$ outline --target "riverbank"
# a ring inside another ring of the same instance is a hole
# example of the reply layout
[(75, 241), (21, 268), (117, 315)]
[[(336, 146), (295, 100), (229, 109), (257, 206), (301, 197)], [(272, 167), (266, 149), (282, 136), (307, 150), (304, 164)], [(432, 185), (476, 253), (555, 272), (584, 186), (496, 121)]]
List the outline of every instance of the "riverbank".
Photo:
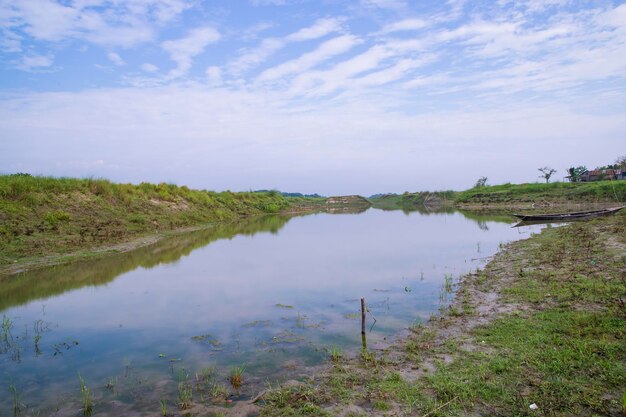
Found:
[(464, 191), (450, 191), (405, 193), (401, 194), (386, 194), (374, 196), (371, 200), (374, 207), (386, 210), (401, 209), (407, 211), (442, 208), (454, 208), (478, 210), (484, 209), (507, 210), (528, 210), (539, 209), (543, 211), (573, 211), (590, 207), (603, 207), (619, 205), (626, 201), (626, 181), (598, 181), (583, 183), (570, 183), (556, 182), (552, 183), (508, 184), (474, 187)]
[(262, 416), (302, 416), (306, 415), (357, 416), (427, 415), (433, 416), (474, 415), (543, 415), (558, 416), (581, 415), (621, 415), (626, 377), (623, 371), (626, 361), (626, 284), (624, 264), (626, 257), (626, 212), (615, 216), (544, 230), (541, 234), (508, 245), (484, 269), (464, 277), (459, 284), (454, 302), (443, 311), (441, 316), (411, 327), (409, 334), (383, 351), (364, 351), (357, 358), (347, 359), (339, 352), (332, 352), (328, 369), (308, 382), (268, 391), (263, 396)]
[(163, 237), (208, 227), (215, 224), (232, 222), (243, 218), (281, 212), (295, 206), (277, 192), (254, 193), (216, 192), (189, 189), (171, 184), (118, 184), (103, 180), (41, 177), (17, 174), (0, 176), (0, 275), (30, 268), (66, 262), (113, 252), (123, 252), (154, 243)]

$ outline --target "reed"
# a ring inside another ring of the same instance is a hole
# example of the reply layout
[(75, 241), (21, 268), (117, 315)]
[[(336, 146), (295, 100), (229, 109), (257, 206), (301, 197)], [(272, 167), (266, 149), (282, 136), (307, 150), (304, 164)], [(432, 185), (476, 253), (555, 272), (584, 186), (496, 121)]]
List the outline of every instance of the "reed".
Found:
[(230, 367), (229, 376), (228, 378), (230, 383), (234, 388), (238, 390), (241, 386), (243, 383), (243, 375), (245, 371), (245, 365), (240, 366)]
[(90, 417), (93, 412), (93, 395), (86, 385), (84, 380), (79, 372), (78, 377), (80, 382), (81, 390), (82, 408), (84, 417)]

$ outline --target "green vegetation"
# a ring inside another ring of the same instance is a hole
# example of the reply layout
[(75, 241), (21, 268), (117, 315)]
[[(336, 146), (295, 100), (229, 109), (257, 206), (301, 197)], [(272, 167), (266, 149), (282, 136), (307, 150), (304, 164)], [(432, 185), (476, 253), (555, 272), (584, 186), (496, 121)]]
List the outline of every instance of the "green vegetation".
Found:
[(507, 184), (477, 187), (454, 194), (454, 201), (456, 205), (514, 205), (522, 203), (559, 203), (578, 202), (583, 203), (588, 202), (613, 203), (626, 201), (626, 181), (599, 181), (583, 183), (566, 183), (562, 182), (523, 184)]
[(389, 210), (402, 209), (406, 211), (429, 211), (424, 209), (429, 206), (432, 207), (450, 207), (454, 201), (455, 191), (441, 191), (439, 192), (422, 192), (412, 193), (406, 192), (402, 194), (383, 194), (370, 197), (373, 207), (385, 210)]
[(573, 203), (617, 203), (626, 201), (626, 181), (604, 181), (569, 183), (560, 182), (548, 183), (485, 185), (479, 180), (475, 186), (469, 190), (457, 192), (453, 191), (405, 193), (401, 194), (381, 194), (369, 197), (374, 207), (385, 210), (394, 210), (401, 209), (406, 212), (415, 211), (422, 213), (433, 213), (453, 211), (453, 207), (517, 207), (535, 205), (548, 205), (552, 206)]
[(332, 346), (329, 350), (329, 356), (332, 362), (338, 362), (343, 358), (343, 354), (340, 348), (336, 347), (337, 346)]
[(231, 385), (237, 390), (240, 388), (243, 383), (243, 375), (245, 371), (245, 365), (240, 366), (235, 366), (230, 368), (229, 372), (228, 379)]
[[(548, 228), (530, 239), (513, 243), (483, 270), (465, 277), (452, 305), (445, 309), (445, 314), (426, 325), (413, 326), (409, 337), (399, 344), (380, 352), (365, 352), (357, 359), (333, 358), (332, 366), (314, 383), (276, 389), (264, 396), (263, 416), (350, 415), (418, 415), (441, 416), (482, 415), (539, 415), (560, 416), (583, 415), (620, 415), (623, 411), (626, 356), (626, 279), (624, 272), (626, 253), (626, 212), (614, 216), (557, 228)], [(449, 276), (444, 285), (450, 288), (452, 281)]]
[(179, 369), (178, 378), (178, 392), (177, 405), (180, 410), (184, 410), (189, 408), (192, 406), (193, 396), (193, 387), (189, 379), (189, 374), (183, 369)]
[(84, 380), (79, 373), (78, 376), (80, 383), (81, 388), (82, 410), (84, 417), (88, 417), (92, 415), (93, 411), (93, 395), (86, 385)]
[(116, 184), (107, 180), (40, 177), (19, 174), (0, 176), (0, 265), (44, 255), (57, 255), (129, 240), (135, 237), (185, 227), (204, 225), (209, 223), (233, 221), (245, 216), (279, 212), (289, 207), (288, 200), (277, 192), (257, 193), (246, 193), (199, 191), (172, 184)]
[(168, 413), (167, 412), (167, 400), (164, 399), (160, 399), (159, 402), (160, 408), (160, 412), (162, 417), (166, 417)]
[(21, 411), (23, 407), (23, 405), (21, 402), (20, 394), (17, 389), (12, 383), (9, 387), (9, 390), (11, 394), (12, 403), (12, 407), (13, 417), (17, 417), (21, 416)]

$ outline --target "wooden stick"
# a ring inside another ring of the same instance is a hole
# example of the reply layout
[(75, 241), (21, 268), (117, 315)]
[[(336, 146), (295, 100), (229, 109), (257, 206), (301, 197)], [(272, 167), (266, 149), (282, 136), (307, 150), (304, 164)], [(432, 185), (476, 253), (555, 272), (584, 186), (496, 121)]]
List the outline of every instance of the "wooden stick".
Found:
[(360, 299), (361, 305), (361, 319), (362, 317), (361, 326), (361, 334), (364, 335), (365, 333), (366, 310), (365, 307), (365, 299), (363, 298)]
[(255, 398), (250, 401), (249, 400), (249, 404), (253, 404), (259, 401), (267, 392), (267, 390), (264, 390), (260, 392)]

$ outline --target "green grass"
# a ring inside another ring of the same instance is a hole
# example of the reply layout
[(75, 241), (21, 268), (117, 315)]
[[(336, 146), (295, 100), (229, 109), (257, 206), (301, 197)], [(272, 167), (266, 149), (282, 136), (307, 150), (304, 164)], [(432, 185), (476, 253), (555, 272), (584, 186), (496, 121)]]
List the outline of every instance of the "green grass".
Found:
[(615, 202), (626, 202), (626, 181), (596, 181), (598, 182), (578, 183), (558, 182), (550, 183), (508, 184), (479, 187), (456, 193), (454, 199), (456, 203), (477, 204), (511, 204), (524, 202), (529, 203), (545, 201), (550, 202)]
[(230, 368), (229, 371), (228, 379), (231, 385), (237, 390), (240, 388), (244, 381), (243, 375), (245, 371), (245, 364), (240, 366), (235, 366)]
[[(378, 358), (368, 351), (367, 356), (334, 364), (320, 379), (318, 384), (279, 389), (270, 395), (263, 411), (264, 415), (305, 415), (299, 408), (303, 402), (297, 393), (305, 392), (308, 405), (340, 414), (349, 405), (358, 405), (364, 409), (394, 415), (458, 416), (469, 415), (527, 416), (620, 415), (623, 411), (626, 357), (626, 277), (623, 272), (626, 261), (626, 212), (618, 215), (563, 227), (547, 229), (528, 240), (515, 243), (484, 270), (470, 277), (457, 293), (456, 314), (450, 312), (426, 326), (414, 326), (402, 345), (392, 349), (392, 361), (385, 360), (385, 351)], [(498, 291), (503, 302), (511, 307), (509, 311), (498, 315), (490, 322), (450, 337), (442, 336), (442, 330), (457, 322), (463, 322), (476, 314), (477, 306), (470, 296), (471, 291)], [(497, 287), (499, 276), (506, 273), (513, 281)], [(404, 371), (415, 376), (405, 380)], [(539, 407), (533, 411), (528, 407), (534, 403)]]
[[(550, 183), (506, 184), (477, 187), (462, 191), (419, 192), (411, 193), (380, 195), (370, 200), (374, 207), (385, 210), (401, 209), (407, 211), (418, 211), (426, 213), (431, 211), (424, 208), (429, 205), (436, 207), (440, 206), (443, 211), (452, 210), (452, 206), (480, 205), (509, 206), (537, 203), (565, 204), (570, 203), (611, 203), (626, 202), (626, 181), (602, 181), (583, 183), (556, 182)], [(468, 216), (472, 213), (463, 213)]]
[(93, 395), (86, 385), (84, 380), (79, 373), (78, 376), (80, 383), (81, 390), (82, 412), (84, 417), (88, 417), (92, 415), (94, 406), (93, 401)]
[(179, 369), (178, 378), (178, 391), (177, 404), (179, 409), (183, 410), (187, 409), (191, 407), (193, 403), (193, 387), (189, 379), (189, 373), (183, 369)]
[[(455, 195), (455, 191), (441, 191), (437, 192), (422, 192), (412, 193), (406, 192), (402, 194), (384, 194), (371, 199), (373, 207), (385, 210), (390, 210), (401, 209), (407, 211), (420, 211), (425, 205), (446, 206), (452, 203)], [(422, 210), (426, 213), (429, 212)]]
[(218, 192), (195, 190), (172, 184), (118, 184), (102, 179), (59, 178), (18, 175), (2, 175), (0, 179), (0, 266), (27, 258), (45, 255), (56, 255), (128, 240), (141, 235), (216, 222), (228, 222), (246, 216), (280, 212), (291, 205), (280, 193)]

